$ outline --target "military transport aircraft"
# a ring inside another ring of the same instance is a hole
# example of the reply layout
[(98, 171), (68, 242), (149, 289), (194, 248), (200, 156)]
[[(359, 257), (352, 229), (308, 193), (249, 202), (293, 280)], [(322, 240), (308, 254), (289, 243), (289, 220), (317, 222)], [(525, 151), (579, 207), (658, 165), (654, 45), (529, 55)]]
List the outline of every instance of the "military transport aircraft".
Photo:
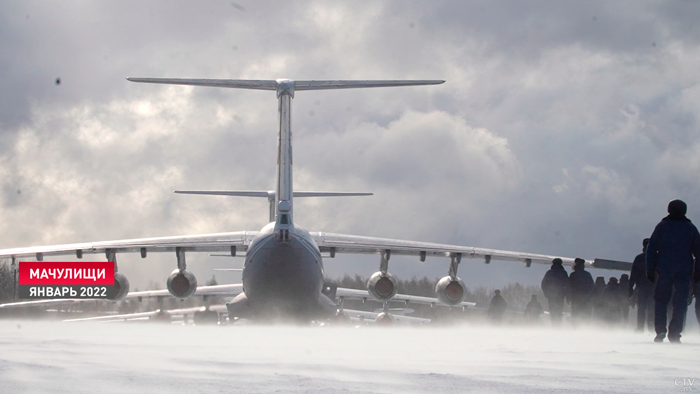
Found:
[[(278, 99), (279, 124), (276, 191), (174, 191), (185, 194), (264, 197), (270, 202), (270, 222), (260, 230), (209, 234), (28, 247), (0, 250), (0, 258), (42, 260), (47, 256), (74, 256), (79, 259), (86, 253), (104, 253), (108, 261), (115, 264), (115, 301), (137, 297), (162, 297), (166, 295), (184, 299), (194, 294), (207, 296), (218, 295), (236, 296), (226, 305), (230, 318), (261, 318), (283, 315), (299, 319), (317, 320), (330, 317), (338, 313), (335, 298), (372, 298), (385, 302), (400, 299), (406, 302), (439, 303), (450, 306), (465, 306), (465, 285), (458, 275), (458, 269), (464, 258), (479, 259), (489, 264), (492, 259), (523, 262), (528, 267), (533, 263), (550, 264), (553, 258), (560, 257), (568, 266), (573, 264), (574, 258), (471, 247), (308, 231), (297, 224), (293, 215), (294, 197), (316, 197), (366, 195), (370, 193), (318, 192), (293, 191), (292, 163), (291, 102), (296, 92), (310, 90), (386, 87), (443, 84), (443, 80), (379, 80), (339, 81), (250, 80), (132, 78), (126, 78), (133, 82), (266, 90), (275, 92)], [(427, 256), (443, 256), (448, 262), (448, 275), (439, 280), (435, 289), (437, 299), (398, 295), (397, 279), (389, 272), (390, 258), (396, 255), (412, 255), (424, 262)], [(122, 253), (139, 253), (143, 259), (151, 252), (166, 252), (175, 254), (177, 267), (167, 279), (167, 290), (129, 293), (129, 283), (126, 277), (117, 271), (117, 254)], [(379, 268), (368, 280), (366, 291), (333, 288), (324, 282), (322, 253), (333, 258), (337, 253), (374, 254), (379, 255)], [(186, 268), (186, 254), (193, 252), (225, 252), (233, 257), (238, 253), (245, 253), (241, 284), (198, 287), (196, 277)], [(1, 307), (72, 302), (80, 300), (45, 300), (6, 304)], [(617, 268), (597, 259), (586, 261), (587, 266), (602, 268)]]

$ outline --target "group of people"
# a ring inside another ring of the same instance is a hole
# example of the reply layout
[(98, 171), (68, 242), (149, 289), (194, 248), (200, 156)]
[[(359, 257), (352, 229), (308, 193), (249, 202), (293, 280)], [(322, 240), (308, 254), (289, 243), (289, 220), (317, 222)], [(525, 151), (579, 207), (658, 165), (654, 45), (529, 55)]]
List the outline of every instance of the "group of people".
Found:
[[(624, 324), (628, 321), (629, 311), (631, 306), (630, 281), (628, 274), (623, 274), (620, 278), (610, 277), (606, 285), (604, 277), (600, 276), (594, 281), (592, 276), (585, 268), (585, 260), (576, 258), (572, 272), (568, 275), (564, 268), (562, 260), (557, 258), (553, 260), (551, 269), (546, 273), (542, 283), (542, 289), (548, 303), (552, 324), (556, 326), (561, 324), (565, 301), (570, 304), (572, 321), (574, 325), (593, 320), (605, 322), (611, 324)], [(532, 302), (536, 301), (534, 294)], [(537, 304), (532, 306), (537, 310)]]
[[(623, 274), (619, 280), (613, 276), (606, 284), (602, 276), (597, 278), (595, 282), (589, 272), (585, 270), (584, 260), (576, 259), (572, 273), (568, 274), (564, 268), (561, 259), (555, 259), (552, 265), (542, 282), (542, 289), (548, 301), (549, 311), (553, 325), (561, 325), (564, 303), (570, 303), (572, 319), (575, 325), (585, 321), (596, 320), (614, 324), (627, 323), (631, 300), (628, 296), (629, 275)], [(489, 316), (493, 322), (499, 323), (508, 305), (497, 289), (488, 310)], [(539, 322), (543, 307), (534, 293), (524, 311), (525, 321), (529, 323)]]
[[(688, 306), (692, 300), (692, 295), (696, 294), (695, 311), (700, 325), (700, 232), (686, 216), (687, 206), (682, 200), (672, 200), (668, 206), (668, 213), (655, 228), (650, 238), (644, 239), (642, 253), (636, 256), (630, 274), (624, 274), (619, 278), (611, 277), (606, 285), (604, 277), (599, 277), (594, 281), (591, 274), (585, 270), (585, 260), (576, 258), (572, 272), (568, 275), (561, 259), (555, 258), (550, 269), (545, 275), (540, 286), (547, 300), (552, 325), (556, 326), (561, 324), (565, 302), (570, 303), (572, 321), (574, 325), (593, 319), (615, 324), (627, 322), (630, 306), (635, 303), (637, 307), (637, 331), (644, 332), (645, 326), (656, 332), (655, 342), (662, 342), (667, 337), (670, 342), (679, 343)], [(506, 303), (498, 289), (487, 312), (493, 321), (500, 321), (506, 308)], [(543, 309), (535, 294), (525, 309), (525, 320), (537, 321)], [(670, 322), (667, 314), (671, 309)]]
[[(500, 323), (507, 308), (507, 303), (501, 294), (500, 290), (495, 290), (495, 294), (491, 300), (487, 313), (491, 321), (496, 324), (500, 324)], [(539, 322), (540, 316), (544, 311), (542, 306), (539, 302), (536, 295), (533, 294), (531, 299), (527, 305), (524, 315), (526, 322), (531, 323)]]
[[(657, 224), (651, 236), (643, 241), (643, 252), (635, 258), (629, 277), (622, 276), (622, 286), (612, 277), (601, 293), (603, 310), (608, 321), (615, 320), (618, 312), (624, 320), (630, 306), (625, 307), (625, 299), (631, 299), (636, 292), (637, 316), (637, 331), (643, 331), (645, 325), (651, 326), (652, 321), (656, 333), (655, 342), (662, 342), (667, 336), (669, 341), (679, 343), (688, 306), (691, 300), (691, 288), (697, 292), (700, 285), (700, 232), (686, 216), (687, 204), (680, 200), (672, 200), (667, 207), (668, 215)], [(601, 288), (600, 282), (594, 285), (590, 274), (584, 270), (583, 260), (577, 259), (574, 270), (568, 278), (560, 259), (555, 259), (550, 270), (546, 274), (542, 282), (542, 289), (548, 301), (553, 324), (560, 324), (564, 299), (571, 297), (572, 318), (575, 322), (590, 313), (592, 296), (596, 294), (596, 287)], [(696, 316), (700, 324), (700, 306), (696, 300)], [(669, 304), (673, 308), (669, 323), (667, 314)]]

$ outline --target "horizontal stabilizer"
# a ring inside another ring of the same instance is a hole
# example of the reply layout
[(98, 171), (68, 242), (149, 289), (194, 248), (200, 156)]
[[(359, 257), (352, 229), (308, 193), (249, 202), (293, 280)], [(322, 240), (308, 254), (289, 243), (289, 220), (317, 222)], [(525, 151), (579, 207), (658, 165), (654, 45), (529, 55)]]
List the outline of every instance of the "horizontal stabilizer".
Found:
[(328, 197), (351, 196), (370, 196), (374, 194), (370, 192), (326, 192), (304, 191), (296, 191), (292, 193), (294, 197)]
[[(276, 216), (275, 201), (276, 193), (274, 190), (268, 191), (224, 191), (184, 190), (175, 190), (174, 193), (183, 194), (203, 195), (224, 196), (260, 197), (267, 198), (269, 203), (269, 219), (271, 222), (275, 220)], [(329, 192), (307, 191), (293, 191), (293, 197), (330, 197), (353, 196), (369, 196), (374, 194), (372, 193), (356, 192)]]
[[(275, 191), (223, 191), (183, 190), (175, 190), (174, 193), (181, 194), (207, 195), (224, 196), (262, 197), (274, 199), (275, 195)], [(330, 192), (308, 191), (293, 191), (293, 197), (329, 197), (352, 196), (370, 196), (374, 193), (364, 192)]]
[(227, 79), (194, 79), (172, 78), (141, 78), (129, 77), (126, 79), (132, 82), (164, 84), (199, 86), (233, 88), (237, 88), (259, 90), (270, 90), (274, 91), (278, 89), (278, 84), (282, 82), (293, 82), (295, 91), (340, 89), (361, 88), (384, 87), (412, 86), (423, 85), (435, 85), (444, 83), (444, 80), (317, 80), (298, 81), (280, 80), (249, 80)]
[[(175, 190), (174, 193), (181, 194), (205, 195), (226, 196), (232, 196), (255, 197), (261, 197), (268, 198), (270, 191), (212, 191), (190, 190)], [(274, 197), (274, 190), (273, 192), (272, 192)]]
[(248, 89), (261, 90), (271, 90), (273, 91), (277, 89), (277, 82), (274, 80), (242, 80), (220, 79), (192, 79), (170, 78), (134, 78), (130, 77), (126, 79), (133, 82), (164, 84), (183, 85), (198, 86), (219, 87)]
[(353, 88), (389, 87), (426, 85), (435, 85), (444, 83), (444, 80), (355, 80), (315, 81), (295, 81), (294, 88), (296, 91), (309, 90), (344, 89)]

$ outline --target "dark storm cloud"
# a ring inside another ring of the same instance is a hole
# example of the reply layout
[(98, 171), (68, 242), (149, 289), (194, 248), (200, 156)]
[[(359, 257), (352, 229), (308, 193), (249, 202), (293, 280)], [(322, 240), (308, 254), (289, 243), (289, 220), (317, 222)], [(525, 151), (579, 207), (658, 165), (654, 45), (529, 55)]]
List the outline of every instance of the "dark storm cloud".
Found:
[(692, 1), (665, 1), (656, 3), (653, 10), (663, 22), (664, 28), (668, 30), (671, 35), (677, 37), (683, 37), (683, 40), (693, 45), (697, 45), (700, 41), (700, 27), (696, 22), (697, 18), (700, 14), (700, 4)]
[(656, 2), (622, 1), (613, 3), (602, 1), (576, 2), (557, 2), (545, 0), (525, 2), (502, 0), (464, 2), (457, 4), (447, 1), (431, 3), (431, 7), (407, 7), (403, 4), (394, 4), (392, 11), (401, 14), (403, 9), (417, 21), (417, 26), (423, 30), (437, 32), (433, 38), (453, 42), (459, 42), (466, 39), (483, 40), (489, 51), (506, 52), (510, 56), (537, 59), (542, 51), (552, 47), (576, 45), (614, 52), (634, 52), (648, 49), (652, 41), (662, 39), (668, 21), (655, 18)]
[[(578, 3), (498, 1), (494, 2), (294, 2), (171, 1), (167, 2), (13, 2), (0, 4), (0, 129), (2, 232), (6, 246), (239, 230), (260, 228), (267, 218), (266, 200), (171, 195), (171, 189), (274, 189), (277, 102), (271, 92), (179, 87), (129, 83), (123, 77), (354, 79), (447, 79), (443, 86), (296, 93), (293, 109), (295, 187), (308, 190), (374, 191), (377, 196), (359, 199), (295, 200), (297, 221), (309, 229), (441, 242), (571, 256), (629, 259), (662, 215), (667, 201), (678, 196), (688, 200), (691, 218), (700, 211), (696, 174), (700, 171), (697, 113), (700, 109), (699, 51), (696, 30), (697, 6), (681, 2), (594, 2)], [(475, 273), (498, 284), (526, 276), (535, 283), (540, 273), (479, 265)], [(409, 261), (396, 265), (397, 273), (435, 276), (445, 267)], [(172, 258), (162, 265), (124, 264), (125, 269), (159, 279), (172, 265)], [(357, 272), (352, 257), (343, 264), (330, 265), (331, 271), (370, 274), (374, 260)], [(199, 260), (207, 269), (229, 263)]]

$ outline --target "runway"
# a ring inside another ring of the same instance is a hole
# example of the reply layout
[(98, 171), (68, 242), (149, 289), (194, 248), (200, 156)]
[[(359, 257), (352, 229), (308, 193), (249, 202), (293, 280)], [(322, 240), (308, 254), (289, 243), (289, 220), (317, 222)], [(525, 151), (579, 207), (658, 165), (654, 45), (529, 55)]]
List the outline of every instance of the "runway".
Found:
[(3, 321), (0, 326), (0, 393), (261, 393), (280, 392), (303, 393), (500, 393), (507, 392), (530, 393), (656, 393), (700, 390), (700, 335), (694, 332), (683, 336), (683, 345), (653, 344), (651, 334), (596, 329), (496, 328), (482, 326), (427, 328), (244, 326), (189, 326), (140, 323), (78, 324), (38, 321)]

